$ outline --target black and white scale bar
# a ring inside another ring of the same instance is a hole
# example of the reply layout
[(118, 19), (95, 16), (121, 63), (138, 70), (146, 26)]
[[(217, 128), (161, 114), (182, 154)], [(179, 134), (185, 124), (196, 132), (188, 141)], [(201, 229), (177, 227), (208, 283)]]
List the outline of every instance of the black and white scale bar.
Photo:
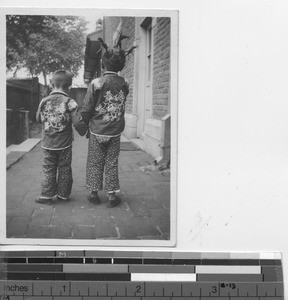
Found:
[(0, 280), (29, 280), (34, 281), (38, 280), (57, 281), (131, 281), (131, 274), (127, 273), (82, 273), (38, 273), (25, 272), (19, 273), (21, 272), (10, 272), (8, 273), (0, 273)]
[(231, 282), (263, 282), (263, 274), (195, 274), (184, 273), (186, 274), (173, 273), (175, 274), (167, 273), (118, 273), (51, 273), (14, 272), (0, 273), (0, 280), (29, 280), (36, 281), (34, 280), (62, 281), (126, 281), (137, 282), (141, 281), (146, 282), (201, 282), (209, 282), (211, 281), (216, 282), (220, 281)]
[(145, 265), (109, 264), (0, 264), (0, 272), (17, 272), (21, 271), (32, 272), (52, 272), (77, 273), (81, 272), (112, 273), (196, 273), (201, 274), (205, 273), (212, 274), (224, 273), (229, 274), (260, 274), (263, 270), (266, 273), (274, 271), (280, 273), (282, 268), (275, 266), (226, 266), (228, 265), (223, 266), (217, 265), (212, 266), (172, 265)]
[[(101, 274), (131, 274), (131, 278), (125, 277), (125, 280), (140, 281), (177, 281), (177, 276), (180, 281), (188, 281), (183, 278), (189, 278), (189, 274), (196, 274), (197, 281), (213, 281), (217, 280), (226, 281), (252, 281), (256, 282), (263, 281), (283, 281), (283, 275), (282, 268), (278, 266), (224, 266), (216, 265), (212, 266), (204, 265), (199, 266), (181, 265), (141, 265), (111, 264), (0, 264), (0, 278), (3, 280), (7, 279), (12, 280), (14, 279), (23, 280), (27, 279), (32, 280), (68, 280), (74, 276), (75, 280), (80, 280), (86, 276), (82, 274), (88, 274), (92, 280), (107, 280), (105, 275), (103, 279), (99, 279)], [(122, 280), (119, 276), (114, 280)], [(97, 274), (97, 276), (91, 276), (89, 274)], [(157, 273), (157, 279), (153, 276)]]
[(209, 259), (200, 260), (202, 259), (152, 259), (130, 258), (120, 258), (86, 257), (65, 257), (67, 258), (59, 257), (26, 257), (28, 258), (20, 257), (0, 257), (0, 263), (11, 263), (19, 264), (23, 263), (32, 264), (73, 264), (71, 263), (80, 264), (119, 264), (160, 265), (226, 265), (228, 266), (239, 265), (272, 266), (281, 266), (281, 260), (262, 260), (248, 259), (244, 260), (236, 259), (229, 260), (215, 259), (207, 260)]

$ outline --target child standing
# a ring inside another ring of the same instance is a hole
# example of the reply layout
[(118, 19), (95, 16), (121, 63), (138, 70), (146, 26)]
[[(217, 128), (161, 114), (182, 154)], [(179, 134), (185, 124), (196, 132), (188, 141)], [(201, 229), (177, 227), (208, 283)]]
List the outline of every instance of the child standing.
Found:
[(81, 121), (81, 117), (78, 111), (78, 106), (75, 100), (69, 98), (68, 93), (69, 88), (72, 84), (72, 76), (64, 70), (59, 70), (54, 73), (51, 81), (52, 87), (52, 91), (49, 96), (43, 99), (40, 104), (37, 113), (36, 118), (38, 122), (42, 122), (42, 145), (44, 157), (43, 164), (43, 168), (44, 178), (41, 184), (41, 196), (34, 201), (43, 204), (51, 204), (53, 196), (57, 195), (58, 200), (68, 200), (71, 193), (73, 179), (72, 178), (72, 170), (71, 166), (72, 156), (72, 148), (73, 134), (72, 123), (81, 136), (86, 134), (87, 126)]
[(84, 122), (90, 127), (90, 131), (86, 175), (86, 182), (91, 191), (87, 199), (94, 204), (99, 204), (100, 200), (97, 192), (103, 189), (103, 176), (105, 167), (105, 189), (108, 194), (108, 198), (107, 207), (113, 207), (119, 204), (121, 201), (115, 194), (120, 191), (118, 172), (118, 159), (120, 152), (120, 136), (124, 129), (125, 125), (124, 112), (125, 114), (125, 103), (129, 90), (128, 85), (124, 78), (117, 74), (125, 67), (125, 58), (127, 54), (121, 47), (121, 40), (126, 37), (122, 36), (121, 31), (121, 23), (120, 23), (114, 36), (113, 45), (113, 49), (108, 49), (108, 47), (100, 38), (104, 52), (102, 56), (102, 65), (104, 72), (102, 76), (92, 81), (88, 88), (85, 98), (81, 114)]

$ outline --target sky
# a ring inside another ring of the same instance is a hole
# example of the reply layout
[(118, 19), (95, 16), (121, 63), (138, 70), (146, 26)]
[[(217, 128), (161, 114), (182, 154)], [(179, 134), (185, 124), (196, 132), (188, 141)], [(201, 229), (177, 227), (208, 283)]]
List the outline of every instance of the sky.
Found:
[[(96, 23), (96, 21), (100, 18), (102, 18), (102, 15), (98, 13), (100, 12), (94, 13), (93, 14), (93, 9), (91, 13), (91, 11), (84, 15), (80, 15), (88, 22), (87, 27), (87, 34), (92, 32), (95, 31)], [(80, 86), (87, 87), (84, 83), (83, 77), (84, 71), (84, 64), (79, 71), (78, 76), (73, 78), (73, 86)], [(17, 77), (22, 78), (29, 77), (29, 75), (26, 71), (22, 69), (17, 72)], [(40, 83), (44, 84), (44, 79), (42, 75), (38, 76)], [(13, 73), (8, 71), (7, 76), (8, 77), (12, 77)], [(49, 81), (49, 76), (48, 79)]]

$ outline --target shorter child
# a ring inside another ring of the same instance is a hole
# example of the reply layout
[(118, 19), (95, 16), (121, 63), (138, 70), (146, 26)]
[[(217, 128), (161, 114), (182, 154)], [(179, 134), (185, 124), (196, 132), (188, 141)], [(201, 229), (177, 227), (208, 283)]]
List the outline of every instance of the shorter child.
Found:
[(73, 179), (72, 178), (72, 170), (71, 166), (72, 156), (72, 148), (73, 134), (72, 123), (78, 132), (82, 137), (87, 131), (87, 126), (81, 121), (81, 117), (78, 111), (78, 106), (75, 100), (69, 98), (68, 93), (69, 88), (72, 84), (72, 77), (66, 70), (59, 70), (54, 73), (51, 80), (52, 88), (50, 95), (43, 99), (40, 104), (37, 112), (36, 119), (38, 122), (42, 122), (42, 145), (44, 157), (43, 164), (43, 168), (44, 178), (41, 185), (41, 196), (34, 201), (43, 204), (52, 204), (52, 198), (57, 195), (58, 200), (68, 200), (71, 193)]

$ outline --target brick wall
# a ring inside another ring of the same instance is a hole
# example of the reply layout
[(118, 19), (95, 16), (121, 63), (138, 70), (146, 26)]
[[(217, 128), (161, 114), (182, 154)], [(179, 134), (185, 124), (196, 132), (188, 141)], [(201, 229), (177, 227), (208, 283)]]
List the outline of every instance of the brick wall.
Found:
[(159, 119), (161, 118), (169, 112), (170, 82), (170, 18), (164, 17), (166, 18), (156, 18), (156, 26), (154, 30), (154, 55), (153, 78), (153, 117)]
[[(126, 63), (124, 68), (121, 72), (121, 76), (125, 77), (129, 84), (129, 94), (126, 101), (126, 112), (131, 114), (133, 107), (133, 87), (134, 81), (133, 83), (134, 75), (134, 53), (133, 53), (126, 57)], [(122, 41), (122, 48), (125, 50), (129, 50), (133, 45), (135, 38), (135, 17), (122, 17), (122, 33), (130, 37)], [(112, 38), (115, 31), (120, 21), (120, 17), (105, 17), (104, 22), (104, 40), (110, 48), (112, 44)]]
[[(170, 107), (170, 43), (171, 45), (170, 36), (170, 18), (165, 17), (161, 18), (156, 18), (156, 25), (154, 31), (154, 46), (153, 53), (154, 51), (153, 68), (153, 101), (152, 114), (153, 118), (160, 119), (168, 113), (170, 112), (169, 105)], [(122, 76), (126, 78), (130, 86), (130, 89), (126, 104), (126, 113), (132, 113), (133, 97), (134, 71), (134, 52), (127, 57), (126, 64), (121, 73)], [(123, 24), (122, 27), (122, 31), (124, 35), (129, 35), (129, 39), (123, 41), (122, 47), (126, 50), (131, 48), (135, 39), (135, 17), (122, 17)], [(111, 48), (113, 35), (120, 21), (120, 17), (105, 17), (104, 22), (104, 40)]]

